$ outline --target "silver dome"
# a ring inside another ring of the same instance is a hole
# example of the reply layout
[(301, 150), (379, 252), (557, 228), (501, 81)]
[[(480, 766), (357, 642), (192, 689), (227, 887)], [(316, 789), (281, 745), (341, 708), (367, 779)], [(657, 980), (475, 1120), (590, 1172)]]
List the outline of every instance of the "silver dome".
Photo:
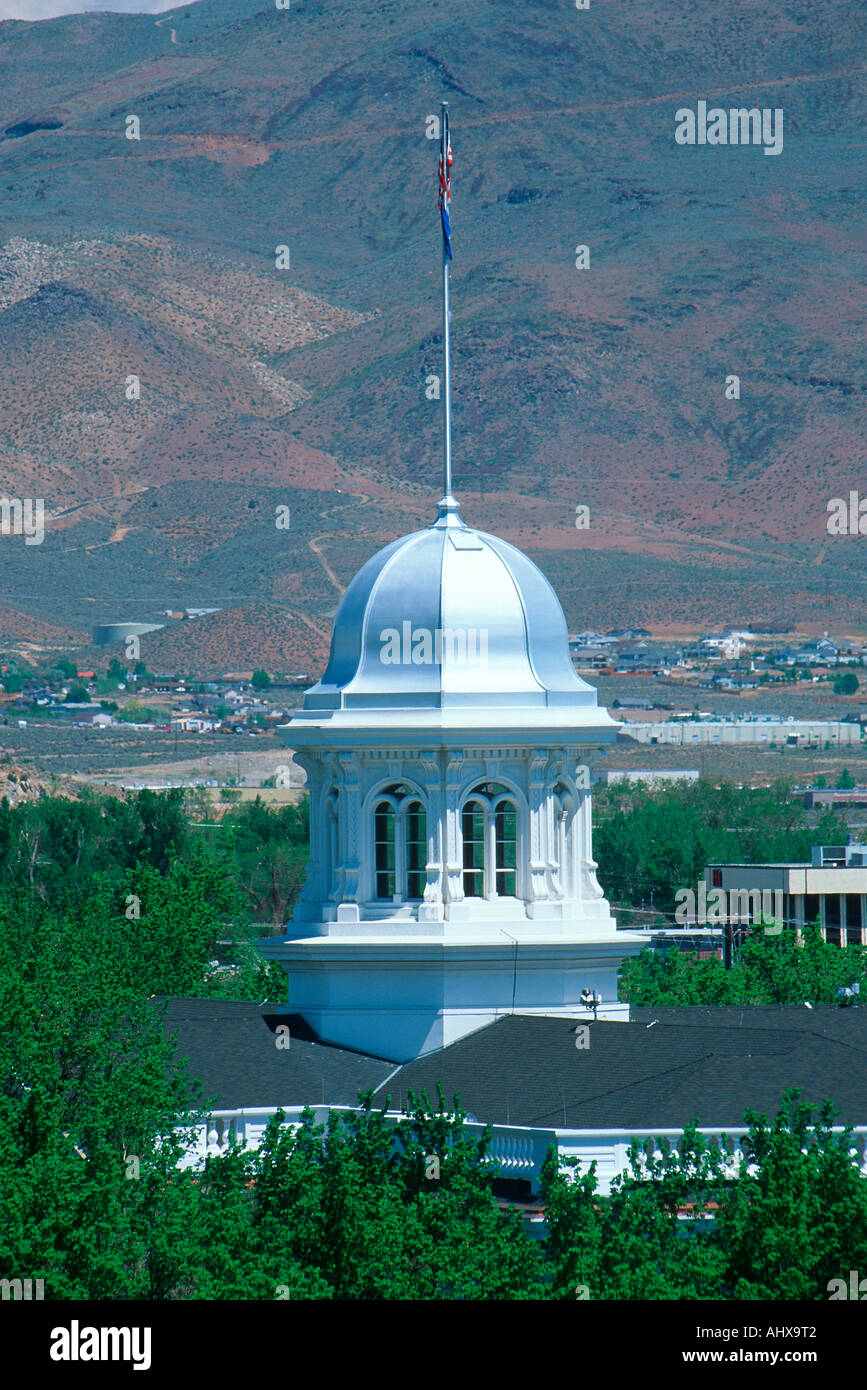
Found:
[(329, 663), (323, 678), (305, 694), (303, 711), (464, 709), (569, 707), (586, 711), (597, 706), (596, 691), (575, 674), (569, 651), (567, 623), (555, 592), (540, 570), (519, 550), (502, 539), (467, 527), (452, 504), (443, 503), (434, 525), (394, 541), (370, 558), (347, 587), (334, 620)]

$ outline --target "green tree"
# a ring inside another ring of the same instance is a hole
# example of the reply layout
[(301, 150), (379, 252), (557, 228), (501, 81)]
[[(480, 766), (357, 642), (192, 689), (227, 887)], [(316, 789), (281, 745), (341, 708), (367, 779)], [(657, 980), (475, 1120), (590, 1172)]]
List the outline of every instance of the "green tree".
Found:
[(578, 1180), (570, 1174), (578, 1161), (570, 1158), (561, 1163), (552, 1148), (543, 1171), (542, 1184), (549, 1230), (546, 1248), (552, 1267), (552, 1293), (555, 1298), (572, 1299), (582, 1295), (593, 1300), (680, 1299), (719, 1298), (725, 1261), (709, 1215), (723, 1198), (724, 1178), (721, 1154), (698, 1131), (694, 1124), (685, 1127), (679, 1147), (670, 1145), (656, 1158), (637, 1142), (630, 1147), (628, 1171), (613, 1180), (610, 1197), (601, 1200), (596, 1192), (595, 1165)]
[(298, 803), (271, 808), (258, 796), (251, 802), (247, 802), (228, 812), (223, 821), (234, 856), (238, 882), (257, 920), (268, 921), (275, 927), (285, 922), (303, 884), (309, 855), (309, 801), (306, 796)]
[(187, 823), (184, 804), (184, 792), (182, 788), (175, 788), (160, 794), (145, 788), (138, 792), (134, 801), (135, 810), (140, 820), (141, 828), (137, 842), (130, 847), (132, 857), (150, 864), (161, 873), (165, 873), (173, 861), (182, 854), (187, 840)]
[(867, 983), (867, 948), (854, 946), (842, 952), (837, 945), (824, 942), (817, 926), (806, 927), (800, 940), (793, 931), (785, 928), (780, 932), (757, 927), (741, 945), (729, 971), (717, 957), (702, 961), (691, 953), (672, 948), (666, 954), (648, 949), (624, 963), (620, 976), (620, 997), (641, 1005), (749, 1005), (802, 1004), (806, 999), (814, 1004), (837, 1004), (836, 990), (855, 981)]
[(265, 670), (258, 669), (253, 672), (251, 683), (252, 687), (257, 690), (262, 690), (270, 688), (272, 683), (271, 678)]
[(194, 1192), (188, 1176), (176, 1170), (181, 1148), (174, 1134), (180, 1112), (196, 1109), (195, 1091), (175, 1063), (154, 1009), (138, 999), (133, 952), (105, 929), (114, 921), (106, 911), (61, 912), (32, 897), (0, 907), (0, 1265), (44, 1278), (48, 1298), (165, 1298), (178, 1279), (178, 1234), (189, 1227)]
[(856, 693), (859, 688), (859, 682), (855, 673), (850, 670), (836, 677), (833, 683), (833, 690), (835, 694), (847, 696)]
[(732, 1184), (718, 1219), (719, 1237), (726, 1261), (725, 1284), (735, 1299), (826, 1300), (829, 1280), (848, 1276), (848, 1270), (867, 1268), (867, 1184), (850, 1156), (851, 1130), (832, 1134), (834, 1106), (826, 1100), (814, 1121), (812, 1108), (799, 1100), (800, 1090), (786, 1091), (781, 1109), (774, 1122), (748, 1109), (744, 1118), (751, 1128), (738, 1181)]
[(494, 1169), (486, 1160), (487, 1132), (477, 1139), (467, 1134), (459, 1101), (448, 1108), (440, 1091), (435, 1107), (425, 1097), (409, 1098), (407, 1117), (393, 1125), (374, 1107), (371, 1093), (360, 1096), (358, 1109), (330, 1113), (326, 1125), (318, 1125), (308, 1110), (294, 1134), (273, 1120), (258, 1153), (251, 1158), (249, 1173), (255, 1176), (254, 1238), (269, 1271), (266, 1282), (291, 1283), (302, 1269), (336, 1299), (488, 1299), (538, 1297), (543, 1292), (538, 1251), (523, 1232), (517, 1215), (499, 1211), (491, 1197)]

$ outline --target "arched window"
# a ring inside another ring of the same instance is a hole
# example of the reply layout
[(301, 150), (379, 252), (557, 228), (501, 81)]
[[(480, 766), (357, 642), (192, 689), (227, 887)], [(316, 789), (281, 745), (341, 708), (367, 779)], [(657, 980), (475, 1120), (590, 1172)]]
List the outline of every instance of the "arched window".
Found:
[(395, 807), (389, 802), (379, 802), (375, 812), (375, 842), (376, 898), (393, 898), (396, 892), (396, 854)]
[(485, 851), (486, 805), (483, 801), (471, 800), (465, 804), (462, 815), (463, 859), (463, 889), (465, 897), (481, 897), (485, 895)]
[(426, 812), (420, 801), (414, 800), (407, 803), (404, 813), (404, 821), (406, 896), (414, 900), (420, 900), (423, 896), (426, 879), (427, 845)]
[(569, 851), (569, 828), (574, 810), (574, 799), (567, 785), (559, 781), (554, 790), (551, 805), (553, 820), (553, 839), (554, 871), (561, 894), (568, 897), (572, 890), (572, 870)]
[(472, 790), (463, 806), (461, 820), (463, 847), (463, 889), (465, 897), (477, 897), (518, 896), (518, 816), (516, 803), (508, 788), (499, 783), (483, 783)]
[(494, 812), (495, 836), (496, 891), (498, 896), (516, 896), (517, 850), (517, 812), (513, 802), (504, 800), (499, 802)]
[(374, 808), (374, 883), (375, 897), (380, 900), (398, 901), (422, 899), (426, 880), (427, 852), (427, 832), (425, 808), (417, 793), (406, 784), (396, 784), (387, 788), (377, 797)]

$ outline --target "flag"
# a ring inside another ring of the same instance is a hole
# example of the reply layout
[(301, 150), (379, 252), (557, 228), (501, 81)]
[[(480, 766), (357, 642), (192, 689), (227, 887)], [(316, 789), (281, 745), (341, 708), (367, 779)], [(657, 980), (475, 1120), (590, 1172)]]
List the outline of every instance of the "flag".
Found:
[(447, 115), (443, 111), (441, 137), (441, 146), (439, 164), (439, 206), (441, 213), (444, 257), (448, 260), (452, 259), (450, 218), (449, 214), (450, 194), (450, 172), (453, 161), (449, 135)]

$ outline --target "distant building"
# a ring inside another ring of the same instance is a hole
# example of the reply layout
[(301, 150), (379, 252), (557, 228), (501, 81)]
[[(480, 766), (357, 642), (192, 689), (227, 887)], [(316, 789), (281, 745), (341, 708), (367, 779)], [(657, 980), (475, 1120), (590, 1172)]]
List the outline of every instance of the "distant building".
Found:
[(173, 718), (171, 722), (172, 729), (187, 732), (196, 732), (200, 733), (209, 732), (220, 728), (220, 720), (189, 715)]
[(601, 669), (609, 665), (613, 658), (611, 650), (605, 647), (597, 646), (586, 646), (570, 643), (570, 653), (576, 666), (582, 669)]
[(818, 846), (813, 849), (812, 862), (712, 864), (704, 870), (707, 889), (724, 889), (731, 905), (733, 892), (741, 896), (744, 916), (754, 923), (760, 919), (763, 895), (781, 894), (783, 924), (798, 930), (819, 920), (823, 939), (838, 946), (866, 944), (867, 918), (867, 845), (851, 844), (840, 846)]
[(165, 625), (145, 622), (122, 622), (98, 624), (93, 629), (93, 642), (98, 645), (106, 645), (124, 641), (131, 636), (139, 636), (163, 629)]
[(817, 788), (795, 789), (795, 795), (803, 804), (807, 809), (819, 806), (867, 806), (867, 787), (860, 786), (850, 789), (831, 789)]
[(806, 642), (795, 652), (795, 659), (797, 663), (804, 666), (813, 665), (833, 665), (836, 661), (840, 650), (826, 638), (822, 638)]
[(751, 690), (757, 688), (758, 682), (754, 675), (736, 672), (719, 672), (713, 676), (710, 685), (717, 688), (735, 691)]
[(681, 719), (676, 722), (644, 723), (624, 721), (622, 732), (637, 742), (664, 745), (766, 745), (772, 747), (809, 747), (820, 748), (827, 742), (834, 746), (859, 745), (863, 734), (859, 723), (826, 721), (786, 720), (768, 717), (763, 719), (749, 719), (725, 721)]
[(707, 634), (701, 637), (698, 644), (699, 651), (708, 657), (723, 657), (729, 660), (736, 659), (746, 650), (747, 644), (739, 633), (730, 632)]
[(609, 657), (609, 662), (615, 665), (618, 671), (624, 672), (640, 670), (650, 672), (683, 664), (683, 650), (679, 648), (659, 646), (642, 641), (618, 644), (613, 655)]

